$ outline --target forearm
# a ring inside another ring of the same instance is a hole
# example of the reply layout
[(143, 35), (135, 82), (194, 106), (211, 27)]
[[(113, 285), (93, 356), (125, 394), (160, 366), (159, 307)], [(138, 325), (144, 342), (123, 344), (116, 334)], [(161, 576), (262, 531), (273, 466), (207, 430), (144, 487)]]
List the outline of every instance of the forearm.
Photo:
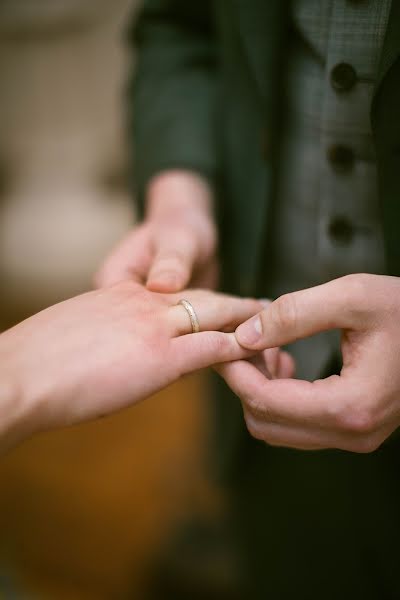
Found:
[(0, 453), (8, 449), (32, 433), (32, 422), (30, 418), (30, 414), (32, 409), (32, 399), (27, 397), (25, 393), (25, 382), (22, 381), (22, 374), (18, 372), (18, 367), (15, 354), (9, 346), (8, 341), (9, 334), (0, 334)]

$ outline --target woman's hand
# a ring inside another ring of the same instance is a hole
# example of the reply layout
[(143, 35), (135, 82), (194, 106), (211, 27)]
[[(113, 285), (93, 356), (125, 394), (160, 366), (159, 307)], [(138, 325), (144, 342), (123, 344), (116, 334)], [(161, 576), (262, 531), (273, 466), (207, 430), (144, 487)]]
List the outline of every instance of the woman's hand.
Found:
[[(237, 325), (258, 312), (262, 306), (254, 300), (243, 300), (206, 291), (188, 290), (178, 295), (167, 295), (150, 292), (135, 282), (125, 282), (109, 288), (88, 293), (53, 306), (0, 335), (0, 438), (11, 444), (39, 430), (62, 426), (102, 416), (130, 405), (154, 393), (187, 373), (218, 363), (244, 358), (249, 352), (240, 347), (233, 332)], [(190, 318), (184, 307), (177, 304), (182, 297), (192, 302), (198, 317), (202, 332), (192, 334)]]
[(166, 171), (154, 177), (149, 186), (148, 192), (146, 218), (144, 222), (133, 229), (108, 257), (96, 276), (96, 285), (100, 287), (112, 285), (126, 279), (131, 279), (147, 286), (148, 290), (166, 293), (177, 292), (189, 285), (204, 288), (215, 288), (217, 280), (217, 266), (216, 253), (217, 237), (213, 214), (212, 192), (206, 181), (198, 175), (185, 171)]

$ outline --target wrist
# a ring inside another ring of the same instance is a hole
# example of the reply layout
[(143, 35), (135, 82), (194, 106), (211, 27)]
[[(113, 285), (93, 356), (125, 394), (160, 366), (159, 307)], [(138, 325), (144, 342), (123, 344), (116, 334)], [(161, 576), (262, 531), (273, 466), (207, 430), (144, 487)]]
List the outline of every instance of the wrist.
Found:
[(31, 415), (32, 409), (32, 404), (31, 399), (26, 392), (22, 374), (18, 368), (17, 364), (17, 358), (11, 348), (6, 348), (5, 340), (6, 334), (4, 333), (0, 335), (0, 451), (5, 450), (13, 446), (32, 434), (34, 429), (32, 423)]
[(151, 219), (164, 220), (189, 217), (194, 214), (200, 216), (213, 220), (213, 194), (211, 186), (205, 178), (194, 172), (179, 170), (172, 170), (170, 171), (165, 171), (153, 177), (149, 184), (147, 192), (147, 217)]

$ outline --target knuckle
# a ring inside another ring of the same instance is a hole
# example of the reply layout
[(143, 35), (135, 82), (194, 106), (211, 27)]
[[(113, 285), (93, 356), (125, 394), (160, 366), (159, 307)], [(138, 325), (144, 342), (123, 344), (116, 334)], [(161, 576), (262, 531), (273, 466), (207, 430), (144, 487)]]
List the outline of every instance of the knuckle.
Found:
[(254, 439), (262, 441), (265, 441), (262, 433), (262, 429), (258, 421), (252, 417), (246, 414), (245, 418), (246, 426), (249, 433)]
[(276, 327), (283, 330), (292, 330), (296, 325), (297, 319), (296, 314), (297, 314), (295, 298), (293, 294), (284, 294), (278, 298), (272, 303), (268, 313), (268, 318), (272, 318)]
[(244, 401), (249, 411), (252, 415), (261, 416), (265, 416), (265, 410), (262, 402), (257, 394), (253, 393), (245, 397)]
[(371, 275), (364, 273), (358, 273), (356, 274), (350, 274), (343, 277), (343, 280), (345, 284), (345, 293), (348, 305), (352, 310), (354, 312), (358, 314), (365, 311), (365, 309), (369, 304), (369, 299), (371, 284)]
[(232, 350), (232, 343), (230, 337), (227, 335), (219, 332), (215, 332), (215, 335), (210, 336), (209, 339), (210, 348), (213, 354), (223, 359), (231, 354)]
[(346, 284), (347, 288), (352, 291), (356, 295), (362, 295), (369, 280), (369, 275), (364, 273), (354, 273), (343, 276), (343, 280)]
[(374, 412), (368, 407), (356, 407), (341, 412), (338, 416), (338, 424), (341, 430), (351, 434), (361, 434), (365, 436), (371, 435), (375, 432), (379, 425), (378, 420)]

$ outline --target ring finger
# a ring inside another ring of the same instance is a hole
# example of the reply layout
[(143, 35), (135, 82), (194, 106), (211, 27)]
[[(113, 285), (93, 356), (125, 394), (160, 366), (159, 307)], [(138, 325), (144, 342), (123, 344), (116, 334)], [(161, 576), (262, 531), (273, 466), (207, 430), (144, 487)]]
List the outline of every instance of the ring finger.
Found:
[(193, 309), (199, 324), (200, 331), (218, 331), (231, 332), (235, 330), (238, 325), (255, 314), (260, 311), (260, 303), (252, 299), (243, 299), (203, 290), (187, 290), (181, 295), (171, 295), (171, 300), (174, 304), (170, 307), (169, 314), (169, 319), (174, 336), (178, 336), (188, 334), (193, 332), (189, 309), (178, 302), (183, 299), (189, 302)]

